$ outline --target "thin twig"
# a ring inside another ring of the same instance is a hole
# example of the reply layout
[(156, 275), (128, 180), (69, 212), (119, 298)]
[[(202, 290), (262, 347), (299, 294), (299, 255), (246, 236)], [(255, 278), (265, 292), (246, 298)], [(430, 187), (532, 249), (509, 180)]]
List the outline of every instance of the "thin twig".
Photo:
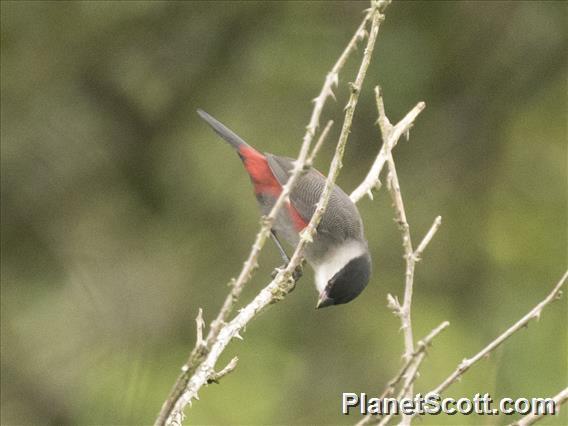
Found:
[[(533, 424), (543, 419), (544, 415), (544, 412), (534, 414), (532, 413), (523, 417), (515, 422), (511, 423), (511, 426), (528, 426)], [(565, 403), (568, 399), (568, 386), (552, 398), (554, 402), (555, 406), (555, 414), (557, 414), (560, 406)]]
[[(414, 362), (410, 366), (407, 371), (404, 375), (405, 380), (397, 396), (397, 400), (399, 401), (410, 393), (414, 382), (417, 378), (419, 373), (419, 368), (426, 354), (425, 350), (419, 351)], [(378, 424), (378, 425), (382, 426), (386, 425), (393, 415), (392, 412), (384, 416)], [(446, 321), (446, 326), (449, 325)], [(405, 418), (403, 415), (403, 422)], [(445, 324), (443, 324), (439, 327), (441, 327)], [(435, 333), (437, 330), (434, 330)]]
[(365, 77), (378, 32), (380, 23), (383, 18), (379, 8), (375, 7), (371, 9), (372, 23), (364, 55), (355, 82), (351, 86), (351, 94), (345, 110), (344, 121), (339, 139), (322, 194), (315, 211), (309, 223), (300, 235), (300, 240), (286, 268), (279, 271), (275, 278), (245, 307), (227, 324), (222, 325), (203, 361), (198, 365), (168, 414), (165, 423), (169, 425), (181, 425), (184, 416), (183, 412), (185, 407), (190, 404), (192, 399), (196, 399), (198, 392), (211, 376), (214, 367), (219, 357), (229, 343), (255, 316), (269, 305), (283, 299), (291, 290), (294, 284), (293, 273), (302, 262), (304, 247), (312, 241), (319, 223), (325, 211), (334, 183), (341, 168), (341, 162), (350, 130), (353, 116), (363, 81)]
[(200, 346), (205, 344), (205, 342), (203, 338), (203, 330), (205, 326), (205, 323), (203, 319), (203, 312), (202, 308), (199, 308), (197, 317), (196, 318), (196, 346)]
[[(397, 224), (402, 234), (402, 243), (404, 251), (404, 255), (407, 260), (412, 258), (413, 254), (413, 248), (406, 214), (395, 164), (391, 153), (387, 157), (387, 163), (389, 170), (387, 178), (387, 189), (389, 190), (395, 211), (396, 219)], [(408, 268), (407, 270), (407, 277), (408, 275)]]
[[(493, 351), (509, 338), (524, 327), (526, 327), (531, 320), (535, 319), (539, 319), (543, 309), (552, 302), (560, 297), (562, 293), (562, 287), (568, 278), (568, 270), (566, 272), (547, 297), (538, 304), (524, 316), (504, 332), (492, 341), (484, 348), (472, 357), (464, 360), (459, 364), (455, 371), (450, 374), (447, 378), (434, 389), (427, 393), (434, 393), (439, 395), (451, 385), (457, 381), (470, 367), (486, 357)], [(414, 417), (414, 414), (409, 417)]]
[(333, 120), (329, 120), (317, 141), (309, 156), (308, 161), (307, 159), (306, 165), (311, 166), (313, 166), (313, 163), (315, 158), (319, 152), (333, 124)]
[(231, 360), (221, 371), (212, 373), (209, 378), (208, 380), (208, 384), (211, 383), (218, 383), (220, 379), (231, 372), (236, 368), (238, 361), (238, 357), (235, 357), (231, 359)]
[(403, 304), (401, 305), (395, 297), (388, 294), (389, 306), (401, 320), (404, 332), (405, 346), (404, 358), (408, 365), (403, 374), (407, 374), (406, 378), (409, 384), (406, 394), (412, 392), (412, 376), (408, 370), (412, 363), (414, 348), (410, 314), (414, 269), (415, 264), (441, 224), (441, 217), (437, 217), (433, 225), (419, 246), (419, 250), (413, 251), (410, 234), (400, 190), (396, 168), (391, 152), (403, 134), (407, 135), (416, 118), (425, 107), (425, 102), (420, 102), (401, 120), (393, 127), (386, 114), (384, 104), (379, 85), (375, 89), (375, 94), (378, 113), (378, 122), (383, 142), (379, 152), (370, 170), (361, 184), (351, 193), (350, 197), (353, 202), (357, 202), (366, 195), (373, 199), (372, 191), (380, 186), (379, 176), (385, 164), (389, 164), (388, 186), (395, 208), (398, 223), (403, 235), (403, 244), (406, 262), (405, 287)]
[(420, 102), (410, 111), (406, 115), (403, 119), (398, 122), (396, 126), (392, 126), (384, 112), (384, 105), (379, 85), (375, 89), (379, 112), (379, 123), (381, 130), (385, 128), (385, 133), (381, 132), (383, 139), (383, 144), (374, 162), (365, 178), (359, 186), (351, 193), (350, 197), (353, 202), (357, 202), (366, 195), (373, 199), (372, 190), (377, 187), (379, 181), (379, 176), (386, 162), (388, 155), (397, 144), (401, 136), (408, 133), (418, 115), (425, 107), (425, 102)]
[(425, 352), (428, 347), (431, 346), (433, 339), (441, 332), (447, 328), (451, 324), (447, 321), (445, 321), (434, 329), (424, 338), (417, 343), (417, 350), (412, 354), (410, 359), (407, 361), (405, 363), (399, 372), (387, 385), (381, 397), (382, 398), (386, 397), (394, 393), (395, 388), (405, 374), (408, 369), (413, 362), (419, 354)]
[(415, 250), (414, 255), (415, 261), (419, 261), (423, 252), (434, 236), (437, 231), (440, 227), (442, 223), (442, 219), (441, 216), (437, 216), (434, 221), (431, 227), (420, 243), (417, 249)]
[[(417, 377), (419, 367), (423, 360), (425, 353), (421, 352), (417, 357), (415, 361), (411, 365), (406, 373), (405, 373), (403, 385), (397, 395), (396, 399), (400, 401), (403, 398), (409, 393), (412, 386)], [(382, 417), (376, 426), (385, 426), (390, 420), (394, 414), (390, 412)]]
[[(421, 354), (425, 353), (428, 347), (431, 346), (433, 339), (441, 332), (451, 324), (447, 321), (445, 321), (434, 329), (425, 337), (417, 343), (417, 349), (412, 355), (403, 365), (395, 377), (388, 382), (379, 399), (383, 399), (392, 395), (394, 392), (398, 384), (406, 375), (409, 368), (415, 364), (419, 366), (422, 360), (418, 361), (417, 359)], [(369, 424), (374, 420), (376, 420), (376, 415), (368, 415), (356, 424), (356, 426), (361, 426)], [(416, 374), (413, 375), (415, 379)]]
[[(403, 356), (406, 361), (410, 360), (415, 351), (411, 317), (411, 311), (415, 265), (423, 251), (438, 229), (441, 223), (441, 218), (437, 217), (433, 225), (419, 246), (420, 250), (414, 251), (411, 238), (410, 229), (406, 214), (395, 163), (392, 154), (392, 150), (402, 135), (407, 134), (415, 118), (424, 107), (424, 103), (420, 103), (406, 115), (407, 116), (393, 127), (386, 115), (383, 99), (378, 85), (375, 90), (379, 126), (383, 142), (383, 146), (375, 163), (379, 174), (385, 160), (388, 166), (387, 186), (395, 211), (396, 220), (402, 235), (402, 243), (406, 265), (404, 295), (402, 306), (396, 299), (389, 295), (389, 305), (400, 319), (404, 336), (404, 352)], [(401, 397), (408, 397), (412, 392), (413, 382), (418, 370), (418, 363), (416, 363), (406, 372), (405, 383)], [(360, 186), (351, 197), (356, 199), (359, 194), (370, 193), (372, 187)], [(368, 180), (373, 186), (378, 179), (378, 175), (368, 175), (364, 182)], [(403, 419), (403, 424), (409, 424), (406, 415)], [(382, 162), (377, 162), (380, 157)]]

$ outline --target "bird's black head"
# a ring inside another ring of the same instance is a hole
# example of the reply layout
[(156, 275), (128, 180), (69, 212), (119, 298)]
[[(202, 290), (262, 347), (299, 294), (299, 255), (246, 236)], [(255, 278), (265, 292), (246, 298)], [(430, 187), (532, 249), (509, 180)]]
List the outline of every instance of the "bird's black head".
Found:
[(330, 279), (326, 287), (322, 293), (319, 301), (317, 305), (317, 309), (329, 306), (348, 303), (359, 295), (367, 285), (369, 281), (371, 273), (371, 260), (369, 255), (367, 253), (355, 258), (350, 261)]

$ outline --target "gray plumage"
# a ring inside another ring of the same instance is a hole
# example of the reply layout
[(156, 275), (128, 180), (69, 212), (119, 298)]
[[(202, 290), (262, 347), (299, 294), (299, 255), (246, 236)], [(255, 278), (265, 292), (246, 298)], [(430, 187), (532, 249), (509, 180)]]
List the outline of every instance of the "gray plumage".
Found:
[[(362, 220), (356, 207), (344, 191), (334, 184), (327, 208), (320, 222), (313, 242), (306, 247), (305, 258), (314, 267), (316, 286), (320, 294), (317, 308), (346, 303), (357, 297), (367, 285), (371, 272), (371, 260), (366, 240), (364, 236)], [(223, 124), (202, 110), (198, 110), (199, 115), (212, 127), (214, 131), (236, 149), (244, 164), (255, 187), (256, 197), (263, 214), (269, 214), (283, 185), (287, 184), (294, 165), (294, 159), (277, 156), (269, 153), (261, 154)], [(298, 230), (311, 220), (325, 185), (325, 177), (315, 169), (310, 169), (299, 177), (291, 191), (286, 205), (280, 209), (273, 226), (276, 236), (282, 236), (291, 246), (296, 246), (299, 240)]]
[[(306, 257), (308, 261), (315, 263), (324, 258), (329, 250), (349, 240), (364, 240), (362, 220), (356, 207), (345, 192), (338, 186), (334, 184), (327, 208), (320, 222), (313, 244), (308, 245), (306, 251)], [(315, 169), (311, 169), (298, 178), (290, 193), (290, 201), (304, 220), (308, 223), (315, 211), (318, 202), (325, 186), (325, 177)], [(269, 166), (281, 186), (286, 184), (294, 166), (293, 159), (265, 153)], [(291, 245), (296, 245), (298, 241), (297, 231), (290, 235), (288, 224), (279, 223), (274, 227)]]

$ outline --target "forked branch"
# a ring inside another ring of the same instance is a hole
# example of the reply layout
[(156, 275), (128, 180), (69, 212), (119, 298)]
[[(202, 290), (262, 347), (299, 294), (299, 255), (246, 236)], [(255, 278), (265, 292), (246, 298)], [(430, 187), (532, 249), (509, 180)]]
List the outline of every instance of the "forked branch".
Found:
[[(404, 295), (403, 304), (399, 303), (398, 299), (389, 294), (387, 297), (388, 305), (401, 320), (405, 347), (403, 358), (406, 364), (395, 384), (404, 378), (404, 384), (401, 390), (400, 397), (404, 397), (412, 393), (412, 385), (418, 373), (418, 368), (424, 355), (415, 351), (411, 321), (411, 303), (412, 299), (415, 264), (419, 261), (423, 252), (441, 225), (441, 219), (439, 215), (415, 251), (413, 247), (409, 228), (395, 163), (392, 154), (392, 150), (397, 144), (403, 134), (408, 138), (409, 131), (418, 115), (425, 107), (425, 102), (420, 102), (399, 122), (393, 126), (385, 113), (384, 101), (378, 85), (375, 90), (379, 126), (383, 142), (382, 146), (369, 172), (362, 183), (353, 191), (350, 197), (355, 203), (366, 194), (373, 200), (372, 191), (380, 186), (379, 176), (385, 164), (388, 166), (387, 185), (395, 211), (396, 221), (402, 234), (402, 242), (406, 264)], [(372, 422), (373, 417), (366, 417), (359, 423), (364, 424)], [(448, 325), (444, 323), (443, 329)], [(390, 417), (383, 421), (389, 421)]]
[(561, 296), (562, 292), (562, 288), (568, 278), (568, 271), (567, 271), (546, 298), (539, 303), (524, 316), (492, 341), (480, 351), (470, 358), (464, 359), (452, 373), (434, 389), (430, 392), (435, 393), (439, 395), (451, 385), (457, 381), (469, 368), (492, 353), (499, 346), (517, 332), (527, 326), (530, 321), (539, 319), (544, 308)]
[[(380, 397), (381, 400), (393, 395), (396, 389), (397, 385), (401, 382), (403, 378), (407, 378), (399, 394), (400, 395), (406, 394), (406, 388), (413, 383), (417, 376), (418, 369), (425, 355), (426, 351), (431, 345), (433, 340), (437, 335), (448, 327), (450, 323), (448, 321), (444, 321), (424, 338), (418, 342), (416, 351), (405, 362), (395, 377), (388, 382)], [(368, 425), (378, 418), (374, 415), (367, 415), (355, 425), (358, 426)], [(414, 370), (411, 374), (407, 374), (411, 368)], [(385, 423), (393, 416), (388, 416), (388, 418)]]

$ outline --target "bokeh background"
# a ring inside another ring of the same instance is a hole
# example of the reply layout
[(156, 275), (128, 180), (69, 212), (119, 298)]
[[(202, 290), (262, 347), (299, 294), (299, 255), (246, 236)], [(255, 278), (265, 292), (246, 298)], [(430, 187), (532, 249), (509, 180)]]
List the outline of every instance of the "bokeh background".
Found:
[[(291, 156), (296, 154), (316, 96), (325, 76), (358, 25), (368, 2), (1, 2), (1, 12), (2, 388), (2, 424), (151, 424), (195, 341), (194, 319), (200, 306), (208, 322), (218, 312), (230, 278), (237, 274), (256, 234), (259, 217), (249, 182), (236, 155), (194, 114), (199, 106), (221, 119), (261, 150)], [(388, 10), (359, 103), (339, 183), (348, 193), (360, 183), (380, 146), (372, 86), (381, 83), (390, 119), (398, 120), (419, 100), (428, 103), (406, 142), (401, 142), (395, 153), (412, 234), (418, 242), (439, 213), (444, 223), (416, 270), (413, 313), (415, 336), (421, 337), (446, 318), (452, 326), (436, 340), (422, 369), (415, 391), (429, 391), (457, 366), (525, 313), (548, 293), (566, 269), (566, 224), (567, 10), (565, 2), (395, 2)], [(386, 308), (386, 294), (402, 295), (404, 266), (400, 238), (385, 189), (359, 204), (374, 259), (374, 276), (364, 295), (348, 305), (317, 311), (311, 270), (284, 302), (273, 306), (248, 326), (243, 341), (230, 344), (219, 364), (238, 354), (240, 366), (219, 385), (206, 387), (187, 415), (196, 424), (351, 424), (358, 418), (340, 416), (340, 392), (379, 393), (401, 365), (402, 339), (398, 319)], [(546, 309), (543, 316), (470, 371), (445, 394), (458, 398), (488, 391), (494, 398), (552, 396), (567, 384), (566, 298)], [(323, 118), (340, 122), (348, 91), (361, 58), (362, 46), (341, 75), (336, 101), (328, 102)], [(244, 304), (269, 280), (271, 270), (280, 262), (271, 243), (262, 254), (261, 267), (241, 298)], [(506, 424), (512, 417), (436, 417), (423, 418), (422, 424)], [(337, 123), (316, 167), (326, 171), (340, 127)], [(566, 414), (543, 424), (567, 424)]]

